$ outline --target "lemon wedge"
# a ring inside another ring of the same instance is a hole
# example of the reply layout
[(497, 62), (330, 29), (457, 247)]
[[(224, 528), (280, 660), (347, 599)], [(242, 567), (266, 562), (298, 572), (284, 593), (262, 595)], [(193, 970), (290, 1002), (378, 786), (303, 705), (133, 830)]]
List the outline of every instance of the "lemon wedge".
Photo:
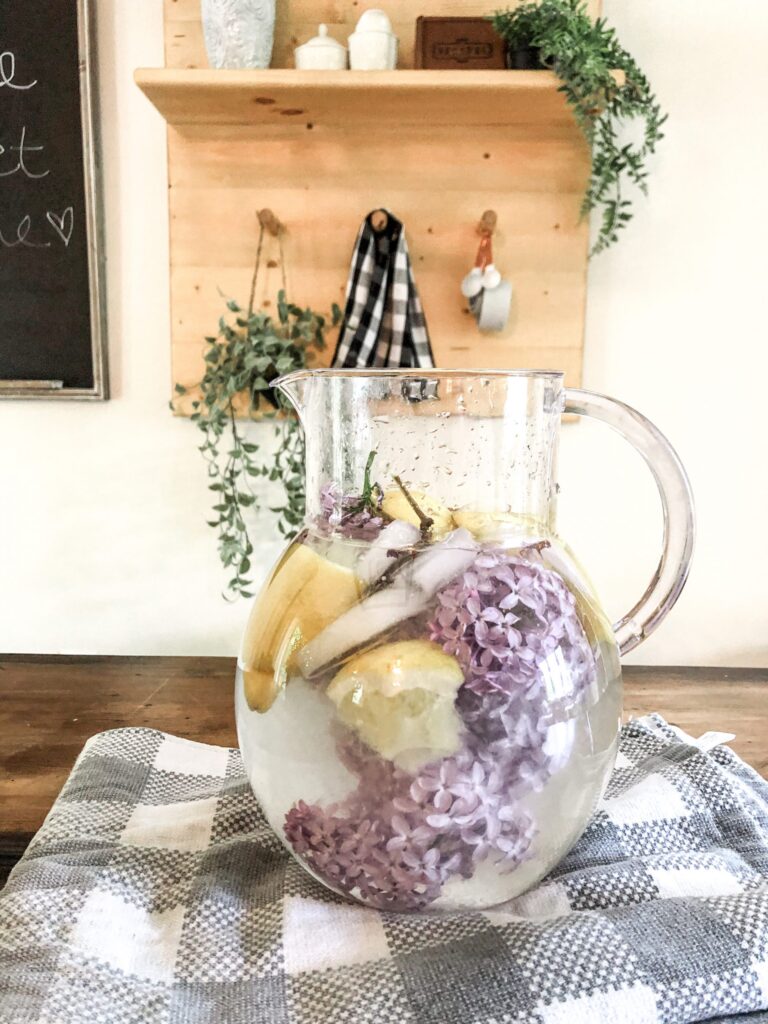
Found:
[[(453, 520), (451, 510), (422, 492), (412, 491), (411, 496), (422, 512), (433, 520), (433, 524), (430, 530), (431, 538), (438, 539), (444, 536), (453, 529)], [(417, 514), (403, 492), (398, 488), (387, 491), (383, 496), (382, 503), (382, 511), (392, 519), (407, 522), (417, 527), (421, 525)]]
[(503, 512), (486, 512), (469, 509), (462, 509), (453, 511), (453, 519), (456, 525), (470, 531), (476, 539), (482, 542), (495, 540), (514, 543), (516, 547), (530, 541), (535, 541), (541, 539), (541, 526), (537, 524), (527, 517)]
[(243, 639), (239, 662), (243, 678), (245, 696), (250, 709), (263, 712), (269, 709), (284, 684), (295, 653), (359, 600), (362, 588), (354, 572), (325, 558), (306, 545), (300, 543), (292, 546), (277, 565), (264, 589), (252, 608)]
[(459, 663), (434, 643), (424, 640), (413, 640), (385, 644), (361, 654), (347, 662), (330, 683), (326, 692), (337, 708), (339, 718), (372, 749), (405, 770), (412, 771), (429, 762), (455, 753), (459, 749), (461, 721), (455, 707), (456, 694), (464, 679)]

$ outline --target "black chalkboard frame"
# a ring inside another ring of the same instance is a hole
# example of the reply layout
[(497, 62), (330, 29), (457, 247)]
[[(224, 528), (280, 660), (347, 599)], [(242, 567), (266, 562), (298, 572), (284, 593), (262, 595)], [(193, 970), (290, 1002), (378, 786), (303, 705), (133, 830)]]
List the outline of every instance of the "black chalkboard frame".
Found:
[(106, 286), (101, 153), (99, 132), (96, 42), (96, 16), (97, 0), (76, 0), (77, 12), (78, 48), (86, 231), (87, 237), (89, 294), (93, 387), (74, 387), (58, 386), (57, 382), (0, 380), (0, 399), (87, 400), (105, 401), (109, 398), (108, 353), (106, 312)]

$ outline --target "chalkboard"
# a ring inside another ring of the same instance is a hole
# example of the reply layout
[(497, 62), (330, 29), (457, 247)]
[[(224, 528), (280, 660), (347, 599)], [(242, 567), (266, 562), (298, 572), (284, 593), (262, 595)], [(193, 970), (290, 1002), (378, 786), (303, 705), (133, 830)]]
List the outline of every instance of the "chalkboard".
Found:
[(103, 398), (108, 397), (103, 316), (103, 267), (98, 165), (94, 135), (94, 51), (91, 0), (0, 0), (0, 397)]

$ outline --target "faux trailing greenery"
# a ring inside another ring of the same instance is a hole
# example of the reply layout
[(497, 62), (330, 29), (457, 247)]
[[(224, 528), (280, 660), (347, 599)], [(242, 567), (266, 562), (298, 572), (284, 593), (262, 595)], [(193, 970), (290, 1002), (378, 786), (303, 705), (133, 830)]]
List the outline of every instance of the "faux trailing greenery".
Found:
[[(214, 517), (208, 524), (217, 530), (220, 561), (232, 574), (226, 586), (229, 596), (249, 597), (252, 546), (246, 523), (246, 510), (258, 510), (261, 499), (255, 485), (260, 479), (280, 482), (284, 491), (283, 503), (271, 510), (279, 515), (278, 526), (284, 537), (294, 536), (304, 517), (304, 444), (301, 429), (282, 395), (269, 386), (273, 378), (311, 365), (317, 352), (325, 346), (326, 319), (308, 308), (303, 309), (287, 301), (284, 290), (279, 291), (276, 318), (253, 307), (261, 244), (261, 238), (251, 295), (247, 310), (231, 299), (226, 306), (235, 318), (220, 317), (218, 336), (206, 337), (205, 374), (195, 390), (200, 395), (192, 400), (192, 418), (204, 436), (199, 449), (208, 463), (209, 488), (215, 496)], [(262, 454), (261, 446), (245, 440), (238, 414), (254, 420), (255, 416), (273, 421), (278, 443), (275, 455)], [(340, 310), (334, 305), (332, 323), (339, 322)], [(176, 394), (185, 395), (188, 389), (177, 383)]]
[[(632, 56), (622, 47), (613, 29), (602, 19), (592, 22), (583, 0), (542, 0), (538, 3), (524, 3), (513, 10), (499, 11), (491, 18), (495, 29), (506, 41), (509, 50), (531, 48), (539, 50), (542, 65), (552, 69), (562, 81), (561, 89), (573, 109), (575, 117), (591, 148), (591, 177), (580, 208), (583, 217), (595, 208), (601, 211), (600, 228), (591, 253), (601, 252), (618, 240), (619, 233), (632, 218), (632, 204), (627, 189), (635, 187), (645, 194), (647, 190), (646, 160), (663, 136), (660, 128), (666, 120), (647, 79)], [(621, 130), (624, 122), (640, 118), (643, 129), (639, 142), (621, 141)], [(618, 86), (611, 73), (614, 69), (625, 73), (625, 84)]]

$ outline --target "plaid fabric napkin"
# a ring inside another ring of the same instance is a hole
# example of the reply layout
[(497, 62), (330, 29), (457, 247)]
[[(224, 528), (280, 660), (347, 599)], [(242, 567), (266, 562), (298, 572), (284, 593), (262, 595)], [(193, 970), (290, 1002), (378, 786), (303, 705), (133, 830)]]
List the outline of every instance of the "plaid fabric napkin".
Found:
[(768, 785), (728, 749), (684, 736), (654, 715), (624, 727), (617, 767), (604, 800), (585, 835), (551, 877), (532, 892), (492, 912), (414, 917), (374, 912), (339, 900), (306, 875), (271, 832), (250, 792), (237, 751), (203, 745), (144, 729), (124, 729), (97, 735), (88, 742), (52, 811), (0, 896), (0, 1021), (16, 1024), (183, 1024), (613, 1024), (683, 1023), (768, 1007)]
[[(346, 292), (346, 303), (342, 325), (332, 363), (333, 367), (434, 367), (434, 360), (422, 305), (415, 283), (403, 224), (388, 211), (371, 211), (362, 223), (354, 248)], [(386, 213), (386, 226), (381, 230), (374, 229), (373, 218), (377, 212)]]

